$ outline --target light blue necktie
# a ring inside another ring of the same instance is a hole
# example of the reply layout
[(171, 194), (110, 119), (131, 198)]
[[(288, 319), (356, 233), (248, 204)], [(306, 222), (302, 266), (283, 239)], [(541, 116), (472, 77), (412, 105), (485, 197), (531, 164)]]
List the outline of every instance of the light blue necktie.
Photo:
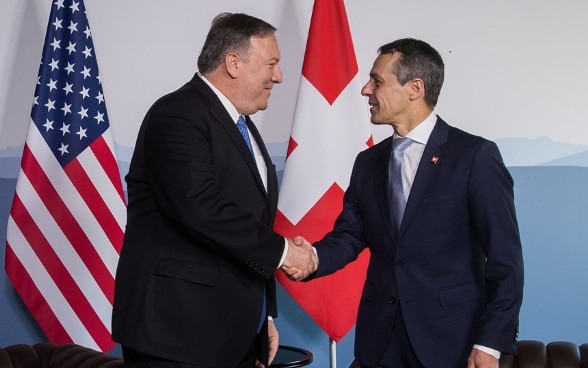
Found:
[[(240, 115), (238, 119), (236, 124), (239, 131), (243, 137), (251, 153), (253, 154), (253, 150), (250, 138), (248, 132), (246, 122), (244, 116)], [(266, 299), (265, 286), (264, 289), (262, 307), (261, 316), (257, 331), (260, 332), (267, 317), (266, 314)]]
[(238, 119), (236, 124), (239, 131), (243, 137), (251, 153), (253, 154), (253, 150), (250, 138), (248, 132), (246, 122), (244, 116), (240, 115)]
[(393, 157), (390, 163), (390, 173), (389, 171), (392, 194), (392, 207), (396, 228), (399, 229), (401, 224), (406, 204), (406, 197), (403, 189), (402, 178), (402, 168), (404, 160), (404, 152), (407, 147), (411, 145), (413, 141), (409, 138), (403, 137), (394, 139), (392, 144), (393, 152)]

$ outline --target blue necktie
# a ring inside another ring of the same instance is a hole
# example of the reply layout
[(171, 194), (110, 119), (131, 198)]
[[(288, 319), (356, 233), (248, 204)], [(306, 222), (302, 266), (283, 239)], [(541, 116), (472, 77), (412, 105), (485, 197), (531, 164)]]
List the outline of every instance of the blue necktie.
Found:
[(253, 154), (253, 150), (250, 138), (248, 132), (247, 127), (244, 116), (240, 115), (238, 119), (236, 124), (239, 131), (243, 137), (248, 147), (252, 154)]
[(394, 139), (392, 144), (393, 152), (393, 157), (390, 163), (390, 180), (392, 192), (392, 207), (396, 228), (399, 229), (401, 224), (406, 204), (406, 197), (404, 193), (402, 182), (402, 169), (404, 158), (404, 152), (406, 148), (412, 144), (412, 139), (403, 137)]
[[(253, 150), (250, 138), (248, 132), (246, 122), (244, 116), (240, 115), (238, 119), (236, 124), (239, 131), (243, 137), (251, 153), (253, 154)], [(257, 331), (260, 332), (267, 317), (266, 314), (266, 299), (265, 286), (264, 289), (262, 307), (261, 316)]]

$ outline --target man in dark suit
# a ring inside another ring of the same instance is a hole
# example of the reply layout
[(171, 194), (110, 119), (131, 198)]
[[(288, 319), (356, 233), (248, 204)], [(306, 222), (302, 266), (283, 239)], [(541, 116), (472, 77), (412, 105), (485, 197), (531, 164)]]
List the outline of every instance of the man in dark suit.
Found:
[(272, 230), (277, 204), (277, 181), (275, 169), (261, 137), (248, 115), (266, 109), (273, 85), (283, 81), (279, 66), (280, 56), (274, 27), (259, 19), (243, 14), (226, 14), (215, 18), (198, 60), (199, 73), (180, 89), (159, 99), (148, 112), (140, 129), (127, 179), (129, 200), (126, 231), (116, 276), (112, 328), (113, 339), (122, 345), (126, 367), (205, 367), (231, 368), (269, 365), (279, 347), (278, 334), (272, 318), (277, 316), (275, 270), (282, 266), (294, 266), (313, 271), (317, 264), (309, 244), (299, 247)]
[[(356, 358), (362, 367), (497, 368), (500, 353), (514, 353), (523, 288), (523, 259), (513, 197), (513, 182), (495, 143), (452, 127), (433, 113), (443, 81), (444, 65), (441, 56), (427, 43), (412, 39), (402, 39), (382, 46), (370, 72), (370, 79), (362, 89), (362, 95), (368, 96), (372, 124), (390, 124), (394, 130), (393, 136), (357, 155), (344, 202), (344, 207), (331, 232), (314, 245), (320, 263), (313, 278), (331, 274), (355, 259), (364, 248), (369, 247), (371, 256), (357, 318), (355, 349)], [(408, 147), (395, 159), (392, 151), (404, 137)], [(293, 279), (302, 278), (291, 268), (288, 272)]]

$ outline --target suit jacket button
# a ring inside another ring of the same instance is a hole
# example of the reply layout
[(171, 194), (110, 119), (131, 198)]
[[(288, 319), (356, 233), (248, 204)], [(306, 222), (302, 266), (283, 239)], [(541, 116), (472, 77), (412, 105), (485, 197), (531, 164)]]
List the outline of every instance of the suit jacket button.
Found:
[(395, 262), (396, 267), (400, 268), (404, 266), (405, 263), (401, 261), (396, 261), (398, 262)]
[(389, 303), (392, 304), (396, 304), (397, 302), (396, 298), (392, 297), (389, 299)]

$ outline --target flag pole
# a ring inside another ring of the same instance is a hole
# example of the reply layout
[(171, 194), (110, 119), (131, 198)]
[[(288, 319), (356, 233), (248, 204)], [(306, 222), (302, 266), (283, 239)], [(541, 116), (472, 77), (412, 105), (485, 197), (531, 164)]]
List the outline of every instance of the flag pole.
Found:
[(329, 348), (330, 364), (330, 368), (336, 368), (336, 343), (333, 339), (329, 338)]

